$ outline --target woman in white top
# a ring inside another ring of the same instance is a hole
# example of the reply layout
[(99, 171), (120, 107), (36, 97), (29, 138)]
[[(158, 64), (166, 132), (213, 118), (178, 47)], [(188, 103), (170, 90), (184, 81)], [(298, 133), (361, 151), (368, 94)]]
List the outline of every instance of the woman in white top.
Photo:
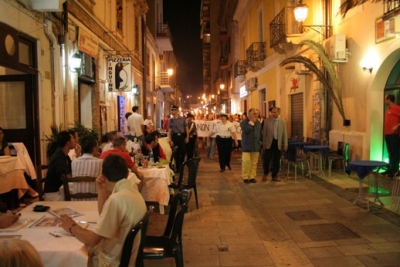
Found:
[(238, 146), (236, 131), (235, 127), (232, 122), (228, 121), (228, 115), (221, 112), (220, 119), (221, 121), (217, 123), (213, 131), (209, 134), (209, 138), (216, 133), (216, 140), (219, 158), (220, 172), (224, 172), (226, 166), (230, 170), (232, 169), (230, 165), (231, 154), (232, 148), (232, 137), (234, 138), (235, 146)]

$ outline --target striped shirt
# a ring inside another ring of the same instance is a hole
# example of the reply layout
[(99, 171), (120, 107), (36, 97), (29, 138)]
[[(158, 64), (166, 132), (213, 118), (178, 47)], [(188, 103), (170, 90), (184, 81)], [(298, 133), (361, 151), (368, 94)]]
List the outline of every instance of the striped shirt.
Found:
[[(75, 160), (71, 163), (72, 173), (72, 177), (83, 176), (98, 177), (102, 172), (102, 166), (103, 160), (95, 157), (91, 154), (85, 152), (83, 155)], [(73, 193), (84, 192), (92, 192), (97, 193), (96, 183), (86, 182), (81, 182), (79, 183), (70, 183), (70, 188)], [(86, 199), (89, 200), (97, 200), (95, 199)]]

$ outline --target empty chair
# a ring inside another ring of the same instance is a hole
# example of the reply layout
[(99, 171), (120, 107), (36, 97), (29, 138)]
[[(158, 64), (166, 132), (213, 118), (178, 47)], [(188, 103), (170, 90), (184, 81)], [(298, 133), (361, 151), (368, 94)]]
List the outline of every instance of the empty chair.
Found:
[(171, 188), (180, 190), (185, 189), (193, 189), (195, 194), (196, 206), (198, 210), (198, 199), (197, 192), (196, 181), (199, 165), (201, 158), (197, 157), (186, 161), (181, 165), (180, 169), (179, 178), (177, 183), (172, 183), (172, 184), (168, 186)]
[(134, 241), (138, 232), (141, 231), (141, 238), (136, 259), (135, 267), (140, 267), (144, 266), (143, 261), (143, 252), (144, 244), (146, 236), (147, 228), (150, 215), (153, 211), (154, 207), (149, 205), (147, 212), (143, 218), (130, 230), (124, 241), (119, 267), (124, 267), (128, 266), (131, 258)]
[(175, 156), (177, 152), (178, 148), (176, 145), (175, 147), (173, 147), (170, 159), (170, 161), (169, 165), (170, 169), (174, 172), (179, 171), (177, 170), (176, 169)]
[(391, 197), (391, 201), (394, 206), (397, 207), (397, 211), (399, 211), (400, 199), (400, 172), (396, 172), (393, 178), (393, 183)]
[(70, 178), (68, 178), (64, 175), (62, 175), (63, 186), (64, 190), (64, 197), (65, 201), (71, 201), (72, 198), (81, 200), (97, 198), (97, 193), (91, 192), (77, 192), (71, 193), (69, 187), (69, 183), (86, 183), (90, 182), (94, 183), (96, 179), (96, 177), (82, 176)]
[(37, 180), (36, 178), (37, 186), (37, 191), (39, 195), (39, 200), (42, 201), (44, 200), (44, 195), (43, 190), (46, 176), (47, 168), (48, 170), (48, 165), (38, 165), (36, 166)]
[(338, 144), (338, 150), (336, 154), (332, 154), (328, 155), (328, 163), (329, 173), (329, 177), (331, 177), (331, 173), (332, 163), (333, 161), (340, 160), (343, 164), (343, 169), (345, 172), (347, 164), (349, 160), (349, 154), (350, 144), (346, 143), (344, 145), (341, 150), (339, 146), (339, 142)]
[(309, 162), (306, 155), (294, 145), (289, 145), (288, 149), (285, 154), (285, 157), (288, 161), (288, 165), (287, 176), (289, 176), (290, 166), (291, 163), (294, 166), (295, 170), (295, 180), (297, 180), (297, 166), (300, 164), (302, 168), (302, 173), (304, 176), (304, 163), (307, 163), (310, 179), (311, 177), (311, 171)]
[(144, 242), (143, 255), (143, 259), (164, 259), (170, 257), (174, 257), (176, 266), (180, 267), (184, 265), (183, 259), (182, 244), (182, 230), (184, 215), (187, 210), (187, 205), (191, 195), (190, 190), (183, 190), (173, 197), (167, 223), (163, 236), (147, 236)]

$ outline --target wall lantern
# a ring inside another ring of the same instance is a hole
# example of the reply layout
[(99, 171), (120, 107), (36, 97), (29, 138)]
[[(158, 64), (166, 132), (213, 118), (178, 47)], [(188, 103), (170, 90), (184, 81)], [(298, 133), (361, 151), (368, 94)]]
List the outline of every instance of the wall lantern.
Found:
[(308, 7), (307, 5), (302, 3), (302, 0), (299, 0), (299, 1), (298, 5), (294, 8), (294, 13), (296, 21), (300, 22), (304, 22), (306, 19), (308, 15)]
[(173, 74), (173, 69), (169, 68), (168, 70), (167, 68), (167, 72), (168, 76), (172, 76)]
[(372, 63), (372, 62), (367, 59), (362, 59), (360, 62), (360, 67), (366, 72), (372, 73), (373, 68)]
[(79, 72), (81, 68), (81, 64), (82, 60), (80, 54), (78, 53), (76, 53), (71, 57), (69, 66), (71, 71), (79, 73)]
[(307, 19), (308, 13), (308, 7), (307, 5), (302, 3), (302, 0), (299, 0), (299, 1), (295, 8), (294, 7), (294, 12), (295, 20), (301, 24), (299, 24), (300, 32), (301, 33), (310, 29), (322, 35), (325, 35), (326, 38), (330, 36), (331, 25), (303, 25), (302, 23)]
[(223, 90), (225, 89), (225, 84), (221, 83), (220, 85), (220, 89)]

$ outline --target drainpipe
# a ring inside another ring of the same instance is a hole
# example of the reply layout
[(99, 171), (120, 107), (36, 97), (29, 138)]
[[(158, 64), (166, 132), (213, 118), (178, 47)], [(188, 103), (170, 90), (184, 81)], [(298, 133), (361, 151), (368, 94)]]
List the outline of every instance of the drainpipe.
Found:
[(44, 32), (49, 41), (50, 45), (50, 64), (51, 62), (50, 78), (52, 94), (51, 102), (52, 114), (52, 124), (56, 125), (56, 120), (55, 116), (56, 112), (55, 105), (55, 93), (56, 95), (55, 88), (55, 81), (54, 54), (54, 43), (56, 39), (52, 32), (52, 28), (51, 13), (47, 11), (44, 27)]

